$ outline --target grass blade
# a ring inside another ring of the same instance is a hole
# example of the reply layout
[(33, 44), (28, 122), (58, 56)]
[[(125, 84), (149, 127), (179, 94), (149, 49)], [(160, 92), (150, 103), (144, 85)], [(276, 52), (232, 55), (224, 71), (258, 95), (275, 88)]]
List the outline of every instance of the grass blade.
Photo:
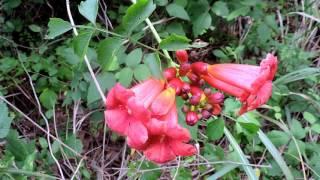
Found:
[(241, 165), (233, 164), (230, 164), (226, 165), (221, 169), (214, 174), (207, 178), (207, 180), (215, 180), (223, 176), (236, 168), (240, 166)]
[[(235, 139), (227, 128), (225, 126), (224, 131), (224, 132), (229, 141), (235, 150), (238, 154), (240, 158), (242, 163), (246, 164), (250, 164), (248, 160), (245, 156), (245, 155), (238, 144)], [(249, 166), (243, 165), (243, 168), (249, 178), (249, 179), (254, 180), (258, 180), (258, 178), (255, 173), (251, 166)]]
[(297, 70), (287, 74), (279, 78), (275, 81), (274, 82), (275, 85), (285, 84), (296, 81), (304, 79), (308, 77), (315, 76), (316, 76), (320, 75), (320, 69), (318, 68), (305, 68), (303, 69)]

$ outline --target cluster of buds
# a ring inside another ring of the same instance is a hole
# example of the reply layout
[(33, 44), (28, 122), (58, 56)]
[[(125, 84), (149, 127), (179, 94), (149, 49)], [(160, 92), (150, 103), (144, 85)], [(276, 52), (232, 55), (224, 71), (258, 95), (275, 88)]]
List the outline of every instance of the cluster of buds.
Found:
[(179, 68), (171, 67), (164, 70), (163, 75), (167, 82), (167, 86), (176, 89), (176, 95), (181, 97), (185, 102), (182, 110), (186, 115), (186, 123), (191, 126), (195, 125), (201, 119), (205, 120), (209, 118), (213, 115), (218, 115), (221, 111), (221, 105), (224, 100), (224, 95), (220, 92), (212, 92), (211, 88), (205, 86), (205, 81), (199, 76), (206, 72), (206, 64), (201, 62), (189, 63), (188, 58), (188, 53), (184, 50), (176, 50), (176, 56), (180, 66)]

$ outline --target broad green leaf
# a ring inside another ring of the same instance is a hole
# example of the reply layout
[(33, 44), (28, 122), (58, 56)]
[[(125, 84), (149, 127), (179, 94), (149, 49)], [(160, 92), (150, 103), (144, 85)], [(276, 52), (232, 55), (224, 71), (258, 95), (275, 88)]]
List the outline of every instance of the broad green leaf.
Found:
[(78, 8), (81, 15), (82, 15), (88, 20), (92, 23), (94, 24), (96, 23), (96, 19), (98, 12), (98, 6), (99, 8), (98, 0), (86, 0), (81, 2)]
[(174, 179), (179, 180), (190, 180), (194, 179), (192, 177), (192, 172), (189, 168), (181, 167), (179, 168), (172, 168), (171, 171), (171, 177), (175, 177), (174, 176), (177, 172), (176, 178)]
[(8, 109), (6, 105), (3, 101), (0, 101), (0, 139), (3, 138), (4, 138), (8, 135), (10, 128), (12, 120), (12, 119), (13, 118), (9, 117), (9, 114)]
[[(115, 76), (111, 73), (110, 73), (107, 72), (97, 76), (97, 79), (100, 85), (103, 92), (105, 92), (108, 88), (108, 90), (112, 87), (113, 87), (116, 82)], [(88, 89), (87, 100), (87, 104), (90, 104), (96, 101), (101, 99), (101, 98), (95, 85), (93, 81), (91, 81)]]
[(211, 10), (217, 15), (223, 17), (227, 17), (229, 13), (229, 11), (228, 7), (226, 3), (221, 1), (216, 1), (213, 5)]
[(257, 116), (253, 113), (251, 112), (249, 112), (237, 118), (237, 123), (247, 132), (251, 134), (256, 134), (260, 127), (260, 124)]
[(193, 22), (192, 31), (193, 29), (193, 35), (196, 36), (201, 35), (206, 32), (206, 31), (211, 25), (212, 20), (211, 15), (207, 12), (206, 12), (202, 14), (196, 18)]
[(217, 120), (209, 121), (208, 121), (207, 125), (206, 134), (210, 141), (211, 139), (212, 141), (220, 139), (223, 136), (224, 132), (224, 120), (222, 119), (215, 119)]
[(48, 24), (48, 28), (49, 34), (47, 36), (48, 39), (52, 39), (72, 29), (72, 25), (70, 23), (59, 18), (50, 18), (50, 20)]
[(57, 98), (57, 94), (53, 91), (49, 89), (45, 89), (41, 94), (39, 98), (41, 103), (44, 107), (48, 109), (52, 109), (55, 104), (56, 104)]
[(140, 64), (141, 60), (142, 60), (142, 56), (143, 54), (141, 49), (139, 48), (136, 49), (132, 51), (127, 55), (126, 60), (125, 62), (127, 66), (134, 67), (135, 67)]
[(224, 102), (224, 113), (225, 113), (229, 115), (234, 115), (238, 110), (240, 106), (240, 103), (234, 99), (232, 98), (227, 98)]
[(188, 0), (174, 0), (174, 3), (183, 7), (186, 7), (188, 3)]
[(282, 131), (274, 130), (273, 130), (267, 133), (267, 135), (268, 137), (275, 146), (278, 147), (284, 145), (288, 143), (290, 139), (290, 136), (286, 133)]
[(146, 54), (144, 59), (144, 63), (148, 65), (150, 71), (153, 77), (156, 77), (160, 79), (162, 78), (162, 74), (161, 70), (160, 59), (158, 55), (159, 54), (153, 53), (149, 53), (151, 54)]
[(213, 53), (216, 57), (222, 59), (223, 60), (227, 60), (230, 58), (221, 50), (217, 49), (213, 51)]
[(168, 0), (155, 0), (155, 4), (157, 4), (159, 6), (164, 6), (168, 4)]
[(6, 144), (6, 150), (7, 150), (13, 154), (15, 158), (15, 160), (20, 161), (24, 161), (30, 152), (30, 149), (26, 146), (28, 146), (31, 148), (33, 148), (32, 145), (26, 143), (22, 140), (18, 138), (18, 134), (16, 130), (10, 130), (8, 135), (6, 138), (7, 143)]
[(74, 39), (73, 45), (75, 53), (81, 58), (82, 60), (87, 52), (88, 48), (93, 32), (93, 31), (89, 30), (91, 31), (86, 31), (81, 33), (77, 36)]
[(256, 5), (259, 1), (257, 0), (241, 0), (240, 3), (247, 6), (252, 6)]
[(304, 119), (308, 121), (310, 124), (314, 124), (317, 120), (315, 116), (312, 114), (308, 112), (304, 112), (303, 115)]
[(306, 130), (304, 129), (299, 121), (295, 119), (292, 119), (291, 125), (291, 129), (290, 127), (292, 133), (297, 139), (301, 139), (305, 137), (306, 135)]
[(126, 31), (129, 34), (141, 23), (151, 15), (154, 10), (155, 10), (156, 6), (157, 5), (153, 4), (152, 0), (138, 0), (135, 4), (131, 5), (127, 10), (125, 15), (123, 18), (121, 26), (122, 24), (122, 26)]
[(163, 39), (160, 43), (160, 48), (163, 49), (171, 51), (177, 51), (175, 50), (185, 49), (189, 47), (189, 42), (192, 41), (184, 36), (176, 35), (177, 34), (173, 34)]
[(42, 28), (41, 30), (41, 27), (35, 24), (32, 24), (28, 26), (29, 29), (34, 32), (41, 32)]
[(122, 40), (118, 38), (107, 38), (99, 43), (98, 48), (98, 62), (102, 65), (103, 69), (107, 71), (116, 70), (116, 69), (112, 67), (116, 67), (115, 64), (118, 64), (118, 59), (117, 61), (116, 55), (121, 46)]
[(261, 41), (261, 42), (265, 42), (270, 39), (272, 34), (272, 30), (264, 23), (261, 23), (258, 27), (257, 29), (258, 37)]
[[(68, 138), (63, 142), (71, 148), (73, 149), (80, 154), (82, 151), (83, 145), (81, 140), (76, 137), (76, 136), (72, 134), (73, 135), (69, 135)], [(64, 147), (64, 150), (67, 156), (70, 157), (74, 157), (76, 156), (75, 153), (68, 149)]]
[(189, 22), (190, 18), (188, 14), (183, 7), (177, 4), (171, 3), (173, 4), (168, 5), (166, 8), (167, 11), (170, 16), (179, 18), (184, 20), (188, 20)]
[(181, 23), (175, 22), (173, 22), (166, 26), (166, 32), (170, 33), (171, 34), (175, 34), (183, 36), (185, 36), (186, 33), (185, 32)]
[(320, 123), (316, 123), (311, 126), (311, 130), (319, 134), (320, 134)]
[(141, 81), (145, 80), (151, 76), (151, 73), (147, 65), (143, 64), (138, 65), (136, 68), (135, 66), (134, 72), (134, 76), (136, 80)]
[[(142, 174), (141, 179), (142, 180), (157, 180), (161, 175), (161, 170), (151, 170), (153, 171), (148, 171)], [(144, 161), (141, 165), (140, 169), (143, 170), (145, 170), (152, 169), (160, 167), (156, 165), (149, 161)]]
[(243, 7), (242, 7), (233, 11), (232, 12), (228, 14), (227, 19), (229, 21), (234, 19), (240, 16), (244, 16), (248, 14), (247, 13), (250, 11), (250, 7), (246, 6), (245, 6)]
[(126, 67), (122, 69), (121, 69), (119, 73), (119, 81), (123, 86), (128, 87), (129, 87), (130, 83), (131, 84), (133, 77), (133, 72), (131, 68)]

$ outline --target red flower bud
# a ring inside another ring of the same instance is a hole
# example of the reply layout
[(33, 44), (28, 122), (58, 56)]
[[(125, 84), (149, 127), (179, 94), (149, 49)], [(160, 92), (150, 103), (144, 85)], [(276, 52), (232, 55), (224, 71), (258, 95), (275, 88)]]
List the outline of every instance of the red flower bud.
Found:
[(191, 72), (190, 71), (187, 75), (188, 79), (193, 83), (194, 83), (198, 84), (199, 80), (200, 80), (198, 76), (195, 74)]
[(188, 54), (186, 50), (180, 50), (176, 51), (176, 56), (179, 63), (182, 64), (188, 62)]
[(187, 93), (189, 92), (191, 88), (189, 83), (184, 82), (184, 83), (182, 87), (182, 92)]
[(203, 93), (203, 92), (199, 87), (195, 86), (191, 86), (191, 87), (190, 91), (192, 95), (196, 96), (200, 96), (201, 98), (201, 96)]
[(210, 118), (212, 114), (210, 114), (212, 113), (207, 110), (203, 109), (201, 112), (202, 116), (202, 118), (206, 119)]
[(189, 107), (186, 105), (185, 104), (182, 108), (182, 112), (187, 113), (189, 111)]
[(214, 115), (218, 115), (222, 112), (220, 111), (222, 110), (220, 105), (219, 104), (215, 104), (213, 107), (212, 114)]
[(208, 100), (210, 104), (219, 104), (223, 102), (224, 100), (224, 95), (222, 93), (218, 92), (217, 92), (215, 93), (214, 93), (208, 96)]
[(171, 87), (175, 89), (177, 95), (181, 93), (181, 90), (184, 84), (181, 80), (182, 79), (177, 78), (173, 78), (173, 79), (169, 81), (168, 86), (169, 87)]
[(181, 63), (179, 70), (179, 74), (180, 76), (184, 76), (190, 71), (191, 67), (189, 66), (192, 66), (188, 63), (183, 63), (182, 65)]
[(197, 113), (193, 112), (194, 111), (189, 111), (188, 113), (187, 111), (186, 118), (186, 123), (191, 126), (193, 126), (197, 123), (199, 119)]
[(191, 66), (192, 72), (198, 75), (203, 75), (207, 74), (207, 68), (208, 64), (203, 62), (194, 62), (196, 63), (192, 63)]
[(182, 93), (184, 94), (181, 94), (182, 99), (184, 100), (188, 100), (189, 98), (188, 94), (186, 93)]
[(209, 96), (211, 93), (211, 89), (209, 88), (205, 88), (204, 90), (204, 94), (207, 96)]
[(200, 102), (201, 98), (202, 97), (198, 95), (194, 95), (190, 97), (192, 98), (189, 99), (189, 103), (192, 105), (198, 105)]
[(175, 69), (177, 68), (171, 67), (169, 68), (168, 68), (163, 71), (163, 75), (166, 80), (169, 81), (176, 77), (177, 70)]

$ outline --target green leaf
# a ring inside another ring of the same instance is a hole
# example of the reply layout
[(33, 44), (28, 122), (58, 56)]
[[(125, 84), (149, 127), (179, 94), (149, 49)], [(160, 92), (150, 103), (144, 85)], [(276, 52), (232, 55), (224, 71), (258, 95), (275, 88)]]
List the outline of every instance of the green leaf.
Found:
[(185, 49), (189, 47), (190, 46), (189, 43), (191, 40), (184, 36), (176, 35), (177, 34), (173, 34), (163, 39), (160, 43), (160, 48), (163, 49), (171, 51), (177, 51), (175, 50)]
[(207, 125), (206, 134), (210, 141), (211, 139), (212, 141), (220, 139), (223, 136), (224, 132), (224, 120), (222, 119), (215, 119), (217, 120), (209, 121), (208, 121)]
[(213, 51), (213, 53), (216, 57), (222, 59), (223, 60), (227, 60), (230, 58), (221, 50), (217, 49)]
[(314, 124), (317, 120), (315, 116), (312, 114), (308, 112), (304, 112), (303, 115), (304, 119), (308, 121), (310, 124)]
[(306, 130), (304, 129), (299, 121), (295, 119), (292, 119), (291, 126), (291, 131), (294, 136), (298, 139), (301, 139), (305, 137), (306, 135)]
[(193, 22), (192, 31), (193, 29), (193, 35), (196, 36), (201, 35), (206, 32), (207, 29), (211, 26), (212, 20), (211, 15), (207, 12), (206, 12), (202, 14), (196, 18)]
[(247, 13), (250, 11), (250, 7), (247, 6), (243, 6), (245, 7), (242, 7), (233, 11), (230, 13), (229, 14), (227, 17), (228, 22), (229, 21), (234, 19), (240, 16), (244, 16), (248, 14)]
[(257, 29), (258, 37), (262, 42), (265, 42), (270, 39), (272, 34), (272, 30), (264, 23), (261, 23), (258, 27)]
[(217, 15), (223, 17), (227, 17), (229, 13), (229, 11), (228, 7), (226, 3), (221, 1), (218, 1), (214, 3), (211, 10)]
[[(81, 140), (76, 137), (76, 136), (72, 134), (73, 135), (69, 135), (67, 139), (63, 142), (71, 148), (73, 149), (80, 154), (82, 151), (83, 145)], [(75, 153), (68, 149), (64, 147), (64, 150), (67, 156), (70, 157), (75, 157), (76, 155)]]
[(311, 130), (319, 134), (320, 134), (320, 124), (319, 123), (315, 123), (317, 124), (313, 124), (311, 127)]
[(98, 6), (99, 8), (98, 0), (86, 0), (81, 2), (78, 8), (81, 15), (82, 15), (88, 20), (92, 23), (94, 24), (96, 23), (96, 19), (98, 12)]
[(30, 144), (28, 144), (23, 141), (22, 140), (18, 138), (18, 134), (16, 130), (10, 130), (10, 131), (7, 137), (6, 138), (7, 143), (6, 144), (6, 149), (12, 153), (15, 157), (15, 160), (20, 161), (24, 161), (28, 155), (30, 153), (31, 153), (28, 147), (27, 146), (31, 147), (30, 148), (35, 148)]
[(277, 147), (284, 145), (288, 143), (290, 139), (290, 136), (286, 133), (282, 131), (275, 130), (271, 130), (273, 131), (270, 131), (267, 135), (271, 142)]
[(55, 104), (56, 104), (57, 98), (57, 94), (53, 91), (49, 89), (45, 89), (41, 94), (39, 98), (41, 103), (44, 107), (48, 109), (52, 109)]
[(48, 39), (52, 39), (72, 29), (72, 25), (70, 23), (59, 18), (50, 18), (50, 20), (48, 24), (48, 28), (49, 34), (47, 36)]
[(259, 121), (254, 113), (250, 112), (247, 113), (237, 118), (237, 122), (241, 127), (246, 132), (250, 134), (256, 134), (259, 129), (260, 125)]
[(155, 53), (149, 53), (151, 54), (146, 54), (144, 59), (144, 63), (148, 65), (149, 69), (150, 70), (153, 77), (162, 78), (162, 75), (161, 68), (159, 55)]
[(154, 10), (155, 10), (156, 6), (157, 5), (153, 4), (152, 0), (139, 0), (134, 4), (132, 5), (128, 8), (126, 13), (124, 17), (123, 16), (122, 24), (121, 24), (128, 34), (131, 34), (134, 29), (141, 23), (151, 15)]
[[(160, 177), (161, 173), (161, 170), (151, 170), (153, 171), (148, 171), (142, 174), (141, 179), (142, 180), (156, 180)], [(141, 165), (140, 169), (143, 170), (154, 169), (160, 167), (155, 164), (152, 164), (154, 163), (148, 161), (144, 161)]]
[(143, 54), (141, 49), (139, 48), (136, 49), (132, 51), (127, 55), (126, 60), (125, 62), (127, 66), (134, 67), (136, 67), (139, 63), (140, 65), (141, 59), (142, 61), (142, 56)]
[(151, 73), (147, 65), (143, 64), (141, 64), (137, 66), (134, 70), (134, 76), (136, 80), (141, 81), (145, 80), (151, 76)]
[(99, 43), (98, 48), (98, 61), (102, 66), (104, 70), (109, 71), (115, 70), (117, 69), (113, 67), (118, 67), (114, 65), (119, 63), (118, 62), (116, 55), (121, 46), (122, 40), (118, 38), (107, 38)]
[(40, 26), (33, 24), (32, 24), (28, 26), (29, 29), (34, 32), (41, 32), (41, 30), (42, 30)]
[(131, 68), (126, 67), (122, 69), (121, 69), (119, 73), (119, 81), (123, 86), (128, 87), (129, 87), (130, 83), (131, 84), (133, 77), (133, 72)]
[(320, 75), (320, 69), (318, 68), (303, 68), (305, 69), (301, 69), (294, 71), (282, 76), (275, 81), (274, 84), (278, 85), (282, 84), (281, 85), (289, 83), (300, 80), (305, 79), (309, 77), (318, 76)]
[(6, 105), (3, 101), (0, 101), (0, 139), (3, 138), (4, 138), (8, 135), (10, 128), (12, 120), (12, 119), (13, 118), (9, 117), (9, 114), (8, 109)]
[[(115, 76), (111, 73), (110, 73), (107, 72), (97, 76), (97, 79), (100, 85), (103, 92), (104, 92), (112, 87), (113, 87), (116, 82)], [(91, 81), (88, 89), (87, 100), (87, 104), (90, 104), (96, 101), (101, 99), (101, 98), (95, 85), (93, 81)]]
[(88, 31), (83, 32), (74, 38), (73, 47), (76, 54), (77, 54), (82, 60), (87, 52), (88, 48), (93, 32), (92, 30)]
[(169, 5), (166, 8), (167, 11), (170, 16), (179, 18), (184, 20), (188, 20), (189, 22), (190, 18), (188, 14), (183, 7), (177, 4), (173, 3)]
[(232, 98), (227, 98), (224, 102), (224, 113), (228, 114), (229, 115), (234, 115), (238, 110), (240, 106), (240, 103), (234, 99)]

